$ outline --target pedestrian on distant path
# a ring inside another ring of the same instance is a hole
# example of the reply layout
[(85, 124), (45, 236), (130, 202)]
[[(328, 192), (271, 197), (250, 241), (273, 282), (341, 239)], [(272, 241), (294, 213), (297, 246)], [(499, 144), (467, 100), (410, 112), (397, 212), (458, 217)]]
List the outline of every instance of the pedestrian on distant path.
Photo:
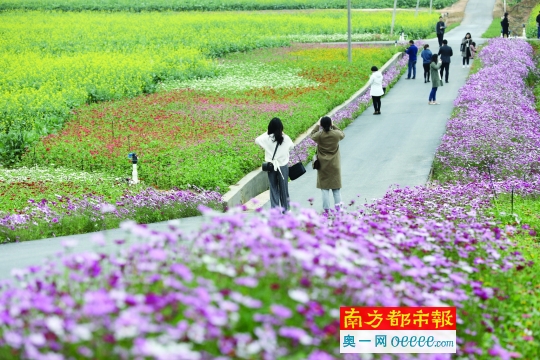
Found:
[(372, 66), (371, 70), (372, 74), (370, 77), (368, 84), (370, 87), (370, 94), (372, 98), (375, 112), (372, 114), (376, 115), (380, 115), (381, 103), (381, 97), (384, 93), (383, 86), (382, 81), (383, 83), (383, 76), (376, 66)]
[(439, 50), (438, 54), (440, 57), (441, 62), (440, 77), (442, 82), (443, 77), (444, 73), (445, 82), (448, 83), (449, 75), (449, 70), (451, 59), (449, 59), (453, 56), (453, 52), (452, 47), (448, 46), (448, 42), (445, 38), (443, 41), (443, 45)]
[(414, 45), (414, 41), (410, 39), (409, 44), (410, 44), (405, 53), (409, 55), (408, 66), (408, 74), (407, 79), (411, 79), (411, 71), (412, 73), (412, 79), (415, 79), (416, 75), (416, 64), (417, 60), (418, 48)]
[(474, 59), (476, 55), (477, 50), (476, 47), (476, 43), (474, 42), (472, 42), (470, 46), (471, 54), (471, 59)]
[(504, 13), (504, 15), (503, 19), (500, 24), (501, 24), (502, 29), (502, 33), (504, 38), (508, 38), (509, 34), (509, 26), (508, 13)]
[(445, 23), (442, 16), (440, 16), (439, 19), (439, 21), (436, 26), (436, 32), (438, 40), (439, 46), (440, 47), (441, 47), (443, 43), (443, 39), (446, 27)]
[(539, 13), (536, 18), (537, 30), (537, 38), (540, 39), (540, 10)]
[(329, 192), (331, 188), (334, 199), (334, 205), (338, 207), (341, 202), (341, 197), (340, 190), (342, 185), (341, 180), (341, 170), (340, 161), (339, 142), (346, 136), (343, 132), (333, 124), (332, 119), (326, 116), (321, 118), (316, 126), (311, 133), (311, 139), (317, 143), (317, 158), (320, 164), (317, 174), (317, 188), (322, 190), (323, 208), (326, 212), (330, 209)]
[(270, 196), (271, 208), (282, 207), (285, 211), (289, 209), (289, 198), (288, 185), (289, 169), (288, 165), (289, 161), (289, 153), (294, 148), (294, 144), (288, 135), (283, 133), (283, 125), (280, 119), (276, 117), (271, 120), (268, 126), (268, 131), (256, 138), (255, 143), (265, 150), (265, 161), (273, 164), (274, 171), (268, 171), (268, 177), (270, 185)]
[(436, 105), (440, 104), (436, 102), (436, 94), (439, 87), (443, 85), (439, 71), (441, 67), (442, 63), (438, 58), (438, 54), (433, 54), (430, 65), (431, 74), (432, 88), (429, 97), (429, 105)]
[(471, 51), (470, 46), (472, 43), (471, 33), (467, 33), (465, 37), (463, 39), (461, 45), (461, 51), (463, 59), (463, 67), (464, 69), (466, 64), (468, 68), (469, 66), (470, 68), (469, 60), (471, 56)]
[(421, 58), (423, 59), (424, 79), (424, 83), (430, 82), (430, 68), (431, 56), (433, 55), (430, 49), (428, 44), (424, 44), (424, 49), (421, 53)]

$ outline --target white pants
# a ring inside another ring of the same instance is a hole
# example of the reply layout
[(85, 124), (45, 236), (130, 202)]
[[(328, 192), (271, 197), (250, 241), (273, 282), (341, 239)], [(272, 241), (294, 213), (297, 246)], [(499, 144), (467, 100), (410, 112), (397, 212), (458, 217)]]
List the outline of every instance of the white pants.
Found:
[[(323, 209), (327, 211), (330, 207), (329, 200), (329, 189), (321, 189), (322, 193), (323, 205)], [(332, 189), (334, 200), (334, 206), (335, 206), (341, 203), (341, 200), (340, 189)]]

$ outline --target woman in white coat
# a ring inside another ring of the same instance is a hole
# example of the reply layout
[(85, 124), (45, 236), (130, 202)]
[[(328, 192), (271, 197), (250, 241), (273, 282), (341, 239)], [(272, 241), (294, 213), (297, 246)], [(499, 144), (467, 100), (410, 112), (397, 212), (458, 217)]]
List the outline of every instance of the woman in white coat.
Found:
[(383, 84), (383, 76), (376, 66), (371, 67), (372, 74), (369, 80), (368, 85), (370, 85), (370, 94), (372, 97), (374, 109), (375, 110), (374, 115), (380, 115), (381, 113), (380, 108), (381, 110), (381, 97), (384, 93), (383, 87), (382, 82)]
[(265, 162), (269, 162), (273, 164), (273, 171), (268, 171), (268, 176), (270, 187), (270, 196), (271, 208), (280, 207), (286, 211), (290, 208), (289, 201), (288, 181), (289, 175), (289, 153), (294, 148), (294, 144), (290, 137), (283, 133), (283, 125), (280, 119), (276, 117), (271, 120), (268, 126), (268, 131), (256, 138), (255, 143), (265, 150)]

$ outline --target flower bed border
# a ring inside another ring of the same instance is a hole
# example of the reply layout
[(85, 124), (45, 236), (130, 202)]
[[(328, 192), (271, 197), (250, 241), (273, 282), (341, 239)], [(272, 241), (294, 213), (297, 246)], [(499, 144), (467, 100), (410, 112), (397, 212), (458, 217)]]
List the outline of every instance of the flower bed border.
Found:
[[(229, 208), (246, 203), (253, 198), (261, 194), (269, 189), (268, 178), (260, 168), (249, 173), (234, 185), (229, 186), (229, 191), (223, 195), (223, 200)], [(366, 82), (366, 84), (354, 94), (346, 101), (329, 112), (327, 116), (332, 117), (339, 111), (345, 108), (362, 96), (370, 89)], [(392, 66), (396, 64), (405, 54), (402, 52), (398, 52), (381, 67), (380, 71), (384, 73), (386, 71)], [(297, 138), (294, 142), (295, 146), (307, 138), (312, 130), (317, 125), (314, 124)]]

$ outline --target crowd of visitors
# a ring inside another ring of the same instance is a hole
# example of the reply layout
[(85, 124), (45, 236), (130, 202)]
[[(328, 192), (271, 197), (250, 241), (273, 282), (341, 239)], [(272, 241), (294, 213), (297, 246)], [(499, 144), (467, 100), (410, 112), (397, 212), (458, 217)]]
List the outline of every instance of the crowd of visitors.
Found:
[[(328, 211), (330, 207), (330, 190), (332, 190), (335, 207), (341, 203), (341, 173), (339, 143), (345, 136), (342, 130), (334, 125), (330, 117), (325, 116), (319, 120), (310, 135), (311, 139), (318, 145), (312, 164), (317, 171), (317, 180), (316, 187), (322, 190), (323, 210)], [(271, 170), (267, 170), (270, 187), (270, 202), (272, 208), (280, 207), (286, 211), (290, 208), (289, 201), (288, 183), (289, 173), (289, 154), (295, 144), (283, 131), (283, 124), (279, 118), (273, 118), (269, 123), (267, 131), (254, 141), (265, 150), (265, 163)], [(422, 60), (424, 83), (432, 83), (428, 101), (428, 105), (438, 105), (436, 98), (438, 88), (449, 82), (450, 67), (453, 50), (444, 37), (446, 26), (442, 16), (436, 24), (436, 32), (439, 45), (439, 49), (437, 53), (431, 51), (429, 44), (425, 44), (420, 55)], [(371, 69), (372, 73), (368, 82), (374, 108), (374, 115), (381, 115), (381, 97), (386, 93), (383, 84), (383, 73), (374, 65)], [(462, 40), (460, 48), (463, 68), (470, 67), (470, 60), (475, 58), (476, 52), (476, 44), (468, 31)], [(410, 39), (409, 46), (404, 52), (409, 56), (406, 80), (416, 79), (416, 66), (419, 48)], [(508, 37), (509, 31), (508, 15), (506, 12), (504, 18), (501, 22), (503, 36)], [(538, 30), (538, 37), (540, 40), (540, 11), (536, 19)]]

